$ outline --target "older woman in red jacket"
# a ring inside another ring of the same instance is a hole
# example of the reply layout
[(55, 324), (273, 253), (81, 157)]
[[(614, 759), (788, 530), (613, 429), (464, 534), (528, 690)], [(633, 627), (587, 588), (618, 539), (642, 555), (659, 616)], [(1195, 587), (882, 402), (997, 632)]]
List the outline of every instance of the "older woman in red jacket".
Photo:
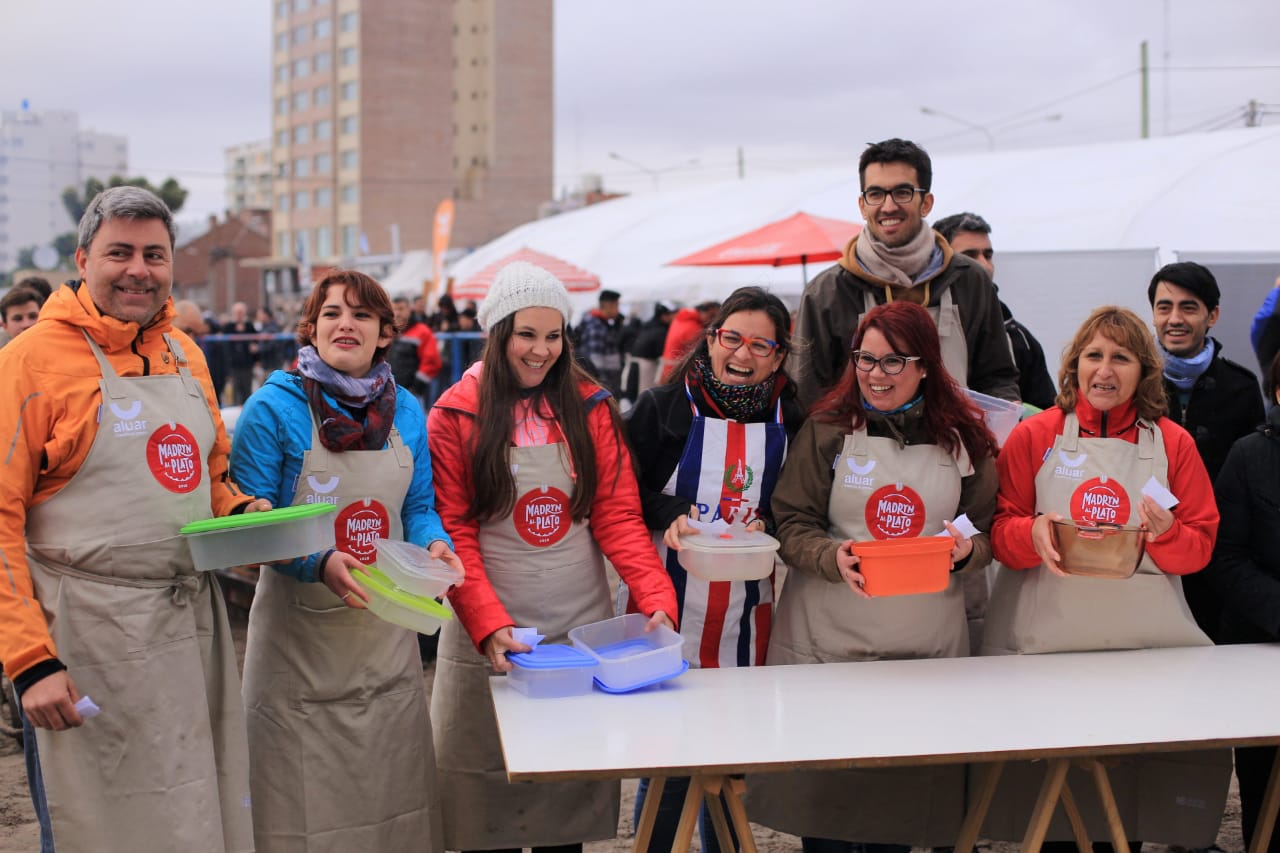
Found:
[(644, 525), (632, 464), (610, 396), (576, 366), (566, 337), (571, 305), (563, 285), (551, 273), (526, 263), (514, 263), (500, 271), (478, 315), (489, 336), (482, 359), (435, 404), (428, 421), (438, 509), (466, 570), (466, 581), (449, 595), (460, 622), (447, 624), (442, 635), (432, 705), (447, 847), (455, 851), (532, 848), (547, 851), (581, 850), (581, 842), (615, 837), (619, 805), (619, 784), (599, 781), (514, 786), (507, 781), (487, 684), (489, 672), (510, 670), (505, 653), (531, 650), (511, 636), (513, 625), (534, 626), (552, 642), (563, 642), (570, 628), (613, 615), (603, 559), (608, 556), (650, 622), (674, 627), (675, 591)]

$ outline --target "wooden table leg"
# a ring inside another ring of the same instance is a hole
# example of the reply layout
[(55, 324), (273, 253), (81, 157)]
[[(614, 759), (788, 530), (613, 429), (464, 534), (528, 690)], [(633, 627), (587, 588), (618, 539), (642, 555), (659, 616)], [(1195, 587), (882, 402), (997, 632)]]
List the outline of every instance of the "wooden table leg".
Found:
[(734, 829), (737, 834), (739, 849), (742, 853), (758, 853), (742, 799), (745, 794), (745, 780), (741, 778), (730, 777), (724, 789), (724, 797), (729, 809), (730, 815)]
[(1275, 827), (1278, 807), (1280, 803), (1280, 750), (1278, 748), (1261, 806), (1254, 832), (1248, 848), (1248, 853), (1262, 853), (1267, 850)]
[(1084, 822), (1068, 783), (1064, 781), (1060, 796), (1065, 811), (1071, 826), (1078, 850), (1089, 851), (1093, 849), (1091, 840)]
[(649, 778), (648, 786), (638, 825), (636, 826), (633, 850), (639, 853), (647, 853), (651, 842), (657, 815), (664, 790), (667, 777), (656, 776)]
[(722, 851), (731, 851), (735, 848), (733, 841), (721, 802), (721, 791), (725, 781), (724, 777), (708, 777), (704, 793), (704, 797), (708, 813), (711, 819), (719, 846)]
[(1085, 763), (1093, 777), (1095, 785), (1105, 813), (1112, 838), (1113, 847), (1116, 853), (1129, 853), (1127, 834), (1123, 826), (1113, 792), (1105, 768), (1099, 760), (1089, 759)]
[(955, 853), (970, 853), (976, 843), (1003, 769), (1006, 762), (998, 761), (985, 764), (979, 772), (977, 787), (965, 818), (955, 845)]
[(704, 782), (705, 777), (696, 775), (691, 777), (678, 824), (673, 849), (674, 853), (688, 853), (691, 846), (700, 806), (703, 800)]
[(1023, 841), (1020, 849), (1026, 853), (1038, 853), (1043, 843), (1070, 764), (1069, 758), (1049, 759), (1046, 774)]

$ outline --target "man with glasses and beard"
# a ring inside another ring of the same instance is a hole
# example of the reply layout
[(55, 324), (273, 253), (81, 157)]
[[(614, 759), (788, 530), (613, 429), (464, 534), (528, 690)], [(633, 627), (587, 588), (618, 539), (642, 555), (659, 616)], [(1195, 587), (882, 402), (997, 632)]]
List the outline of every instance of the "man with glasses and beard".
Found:
[(805, 285), (794, 333), (805, 345), (794, 373), (801, 402), (808, 406), (840, 378), (848, 362), (850, 343), (862, 315), (876, 305), (897, 300), (908, 300), (926, 307), (938, 327), (945, 365), (956, 379), (974, 390), (1008, 400), (1019, 400), (1018, 379), (995, 290), (988, 276), (973, 260), (953, 252), (947, 242), (926, 226), (925, 218), (933, 207), (931, 162), (926, 152), (914, 143), (896, 138), (870, 145), (861, 155), (859, 166), (861, 192), (858, 205), (867, 227), (850, 241), (841, 260)]

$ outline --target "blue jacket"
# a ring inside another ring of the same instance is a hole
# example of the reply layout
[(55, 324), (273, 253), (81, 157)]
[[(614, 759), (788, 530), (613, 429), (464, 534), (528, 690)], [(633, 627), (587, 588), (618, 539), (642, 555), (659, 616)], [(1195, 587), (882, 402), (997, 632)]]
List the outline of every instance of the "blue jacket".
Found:
[[(301, 469), (303, 455), (311, 446), (312, 421), (301, 377), (284, 371), (275, 371), (261, 388), (248, 399), (236, 424), (231, 453), (232, 478), (246, 493), (270, 500), (275, 508), (292, 505)], [(424, 546), (435, 540), (443, 540), (453, 546), (436, 511), (425, 417), (420, 404), (406, 388), (398, 387), (394, 424), (414, 460), (413, 480), (402, 504), (401, 517), (405, 540)], [(317, 581), (317, 563), (326, 552), (318, 553), (273, 566), (278, 570), (307, 582)], [(330, 405), (341, 405), (329, 397)]]

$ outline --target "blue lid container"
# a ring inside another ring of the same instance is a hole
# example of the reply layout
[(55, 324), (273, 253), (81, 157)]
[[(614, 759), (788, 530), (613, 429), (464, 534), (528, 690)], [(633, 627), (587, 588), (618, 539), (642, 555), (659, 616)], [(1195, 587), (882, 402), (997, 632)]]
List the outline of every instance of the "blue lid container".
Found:
[(593, 657), (571, 646), (557, 644), (537, 645), (531, 652), (507, 654), (508, 659), (514, 666), (508, 677), (512, 686), (533, 698), (551, 698), (590, 693), (597, 663)]

